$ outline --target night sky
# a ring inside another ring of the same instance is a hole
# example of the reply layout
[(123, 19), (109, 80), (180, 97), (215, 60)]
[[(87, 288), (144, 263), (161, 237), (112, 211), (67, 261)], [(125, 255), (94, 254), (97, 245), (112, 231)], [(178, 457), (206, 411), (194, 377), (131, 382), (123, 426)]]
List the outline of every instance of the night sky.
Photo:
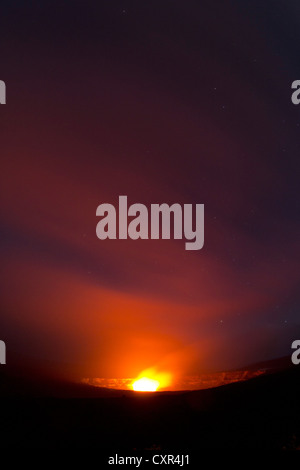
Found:
[[(8, 360), (20, 366), (42, 366), (44, 370), (77, 380), (83, 377), (132, 377), (151, 366), (186, 374), (199, 374), (204, 370), (224, 370), (291, 354), (291, 343), (300, 336), (299, 241), (300, 107), (291, 103), (291, 83), (300, 77), (300, 7), (297, 1), (122, 1), (52, 1), (2, 1), (0, 9), (0, 77), (7, 85), (7, 104), (0, 107), (1, 197), (1, 302), (0, 339), (6, 342)], [(118, 195), (127, 195), (129, 203), (205, 204), (205, 244), (201, 251), (185, 251), (183, 240), (99, 240), (96, 236), (96, 207), (102, 203), (118, 204)]]

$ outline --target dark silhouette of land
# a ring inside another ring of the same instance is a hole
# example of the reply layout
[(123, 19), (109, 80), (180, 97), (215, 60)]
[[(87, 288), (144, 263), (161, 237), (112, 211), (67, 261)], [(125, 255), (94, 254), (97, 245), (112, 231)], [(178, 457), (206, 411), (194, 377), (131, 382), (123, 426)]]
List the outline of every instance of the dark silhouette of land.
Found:
[(159, 453), (164, 453), (199, 455), (199, 449), (211, 448), (220, 449), (275, 449), (279, 450), (300, 449), (300, 367), (294, 366), (245, 381), (205, 390), (186, 392), (138, 393), (127, 391), (116, 391), (83, 385), (43, 380), (36, 381), (21, 379), (8, 374), (3, 367), (0, 371), (0, 419), (2, 432), (0, 446), (12, 448), (43, 448), (47, 449), (71, 447), (95, 447), (100, 451), (99, 456), (100, 460), (116, 453), (126, 456)]

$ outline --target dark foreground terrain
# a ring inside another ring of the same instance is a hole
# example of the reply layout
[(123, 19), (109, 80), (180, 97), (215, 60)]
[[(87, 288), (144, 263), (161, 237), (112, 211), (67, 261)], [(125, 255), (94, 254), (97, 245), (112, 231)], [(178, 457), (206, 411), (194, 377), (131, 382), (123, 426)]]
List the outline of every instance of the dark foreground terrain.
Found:
[(255, 378), (245, 382), (236, 383), (212, 389), (180, 393), (159, 393), (149, 394), (129, 392), (117, 392), (78, 385), (49, 384), (43, 383), (36, 387), (27, 383), (18, 384), (18, 379), (7, 378), (0, 370), (0, 397), (1, 447), (20, 448), (84, 448), (93, 447), (99, 449), (98, 458), (104, 461), (111, 455), (117, 454), (126, 456), (159, 453), (191, 454), (191, 458), (199, 454), (199, 450), (207, 448), (222, 449), (263, 449), (294, 450), (300, 447), (300, 365), (287, 370)]

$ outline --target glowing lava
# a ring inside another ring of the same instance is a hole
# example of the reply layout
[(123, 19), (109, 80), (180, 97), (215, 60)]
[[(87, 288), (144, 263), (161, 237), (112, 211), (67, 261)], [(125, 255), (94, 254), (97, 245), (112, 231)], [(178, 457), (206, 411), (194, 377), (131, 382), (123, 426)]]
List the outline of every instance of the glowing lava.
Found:
[(151, 379), (146, 377), (142, 377), (134, 382), (132, 385), (132, 387), (134, 391), (153, 392), (157, 390), (159, 386), (160, 385), (158, 380)]
[(159, 371), (159, 372), (154, 368), (150, 368), (145, 370), (132, 382), (131, 386), (134, 391), (153, 392), (157, 391), (159, 389), (164, 389), (171, 384), (171, 374), (167, 372), (163, 372)]

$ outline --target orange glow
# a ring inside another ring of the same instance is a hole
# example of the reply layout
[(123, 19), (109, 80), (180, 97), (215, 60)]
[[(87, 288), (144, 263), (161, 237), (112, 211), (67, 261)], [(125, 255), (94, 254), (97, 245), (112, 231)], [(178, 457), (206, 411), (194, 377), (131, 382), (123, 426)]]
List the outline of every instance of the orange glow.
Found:
[(171, 382), (171, 374), (163, 372), (158, 373), (153, 369), (148, 369), (143, 371), (139, 376), (132, 384), (132, 389), (135, 391), (147, 391), (152, 392), (156, 391), (161, 388), (167, 387)]
[(159, 386), (159, 382), (156, 380), (150, 379), (146, 377), (142, 377), (134, 382), (132, 385), (133, 390), (136, 391), (149, 392), (153, 392), (157, 390)]

